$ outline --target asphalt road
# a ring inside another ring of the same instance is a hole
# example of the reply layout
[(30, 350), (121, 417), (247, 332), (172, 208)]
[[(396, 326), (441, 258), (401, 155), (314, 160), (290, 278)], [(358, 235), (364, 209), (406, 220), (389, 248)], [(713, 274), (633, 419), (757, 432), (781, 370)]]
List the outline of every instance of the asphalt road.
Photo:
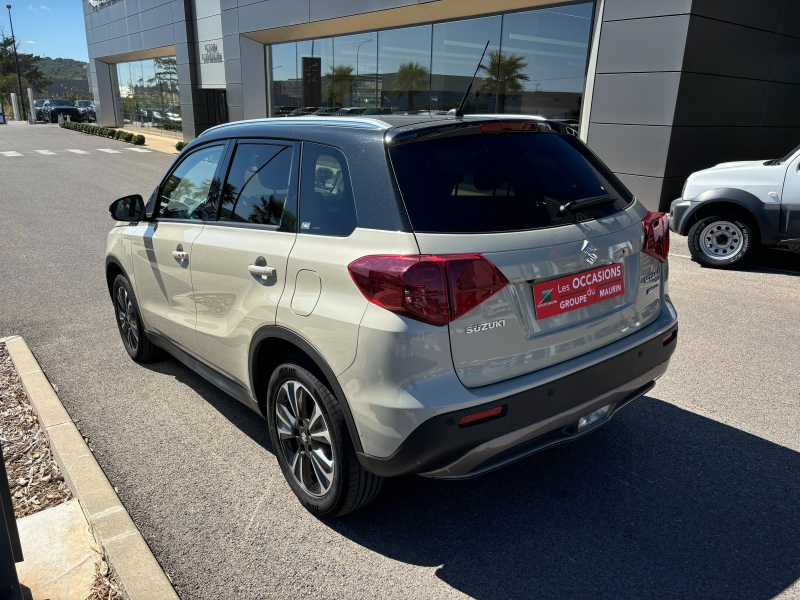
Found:
[[(413, 477), (388, 481), (377, 502), (340, 521), (320, 521), (298, 505), (277, 467), (262, 419), (171, 359), (146, 368), (132, 363), (120, 343), (103, 274), (105, 236), (112, 225), (106, 209), (111, 200), (128, 193), (149, 194), (173, 157), (164, 154), (128, 152), (124, 144), (43, 125), (0, 127), (0, 335), (19, 334), (26, 338), (153, 551), (185, 599), (320, 597), (325, 598), (744, 598), (800, 597), (800, 393), (796, 377), (800, 358), (800, 261), (796, 255), (769, 251), (747, 272), (705, 270), (689, 260), (684, 238), (673, 238), (671, 293), (680, 315), (679, 345), (669, 371), (649, 396), (637, 401), (599, 431), (575, 443), (559, 446), (486, 476), (465, 482), (440, 482)], [(97, 148), (118, 149), (118, 154), (96, 152)]]

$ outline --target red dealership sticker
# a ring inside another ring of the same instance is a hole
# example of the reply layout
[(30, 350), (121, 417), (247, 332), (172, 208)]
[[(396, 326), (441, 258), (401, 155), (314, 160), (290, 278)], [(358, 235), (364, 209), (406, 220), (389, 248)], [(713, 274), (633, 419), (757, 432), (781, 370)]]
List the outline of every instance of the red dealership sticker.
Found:
[(544, 319), (625, 294), (623, 266), (620, 262), (581, 273), (533, 285), (536, 319)]

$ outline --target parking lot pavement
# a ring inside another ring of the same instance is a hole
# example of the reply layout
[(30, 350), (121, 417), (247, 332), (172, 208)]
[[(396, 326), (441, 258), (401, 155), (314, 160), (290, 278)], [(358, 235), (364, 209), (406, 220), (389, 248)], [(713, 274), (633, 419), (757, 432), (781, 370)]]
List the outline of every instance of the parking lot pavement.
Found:
[[(18, 151), (23, 157), (0, 157), (0, 335), (15, 333), (25, 336), (84, 435), (90, 439), (98, 460), (183, 598), (281, 598), (307, 595), (322, 598), (727, 598), (800, 597), (800, 493), (800, 411), (797, 378), (800, 350), (797, 322), (800, 278), (781, 254), (767, 253), (758, 266), (742, 272), (709, 271), (688, 260), (684, 238), (674, 238), (670, 292), (680, 314), (679, 342), (670, 370), (649, 395), (637, 401), (599, 431), (575, 443), (562, 445), (473, 481), (443, 482), (414, 477), (388, 481), (376, 503), (339, 521), (319, 521), (299, 506), (278, 469), (262, 419), (171, 359), (144, 368), (129, 360), (119, 339), (103, 274), (104, 238), (111, 224), (106, 208), (112, 199), (127, 193), (149, 194), (172, 158), (160, 153), (96, 154), (97, 147), (119, 149), (125, 145), (49, 126), (0, 130), (0, 151)], [(63, 148), (82, 149), (92, 156), (63, 154)], [(57, 156), (38, 155), (34, 149), (58, 150)]]

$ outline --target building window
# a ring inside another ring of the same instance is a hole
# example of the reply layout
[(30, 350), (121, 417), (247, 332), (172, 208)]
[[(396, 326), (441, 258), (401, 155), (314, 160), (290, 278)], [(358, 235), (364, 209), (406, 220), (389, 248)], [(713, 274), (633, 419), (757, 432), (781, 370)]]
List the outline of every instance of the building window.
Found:
[[(550, 118), (577, 119), (580, 113), (588, 55), (594, 4), (589, 2), (499, 15), (281, 44), (271, 45), (271, 73), (267, 74), (272, 93), (274, 116), (299, 116), (309, 114), (347, 116), (425, 111), (443, 112), (459, 105), (476, 68), (478, 73), (464, 107), (465, 114), (492, 113), (538, 115)], [(478, 62), (488, 41), (488, 47), (479, 67)]]
[(118, 126), (133, 130), (182, 138), (182, 119), (178, 83), (177, 66), (175, 57), (163, 57), (116, 64), (116, 83), (114, 87)]

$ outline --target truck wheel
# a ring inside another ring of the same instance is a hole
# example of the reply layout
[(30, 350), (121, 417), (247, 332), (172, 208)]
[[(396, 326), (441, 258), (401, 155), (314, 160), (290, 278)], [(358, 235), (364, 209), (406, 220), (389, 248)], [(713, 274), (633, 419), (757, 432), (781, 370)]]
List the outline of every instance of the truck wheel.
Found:
[(366, 471), (360, 464), (348, 432), (340, 402), (324, 383), (303, 366), (308, 363), (303, 356), (292, 356), (276, 368), (270, 379), (267, 395), (267, 414), (271, 441), (282, 472), (292, 490), (306, 509), (321, 517), (338, 517), (362, 507), (377, 496), (382, 486), (382, 478)]
[(723, 212), (701, 218), (689, 230), (689, 249), (692, 256), (697, 262), (706, 267), (717, 268), (732, 268), (744, 262), (752, 255), (757, 243), (755, 226), (751, 219), (732, 213)]

